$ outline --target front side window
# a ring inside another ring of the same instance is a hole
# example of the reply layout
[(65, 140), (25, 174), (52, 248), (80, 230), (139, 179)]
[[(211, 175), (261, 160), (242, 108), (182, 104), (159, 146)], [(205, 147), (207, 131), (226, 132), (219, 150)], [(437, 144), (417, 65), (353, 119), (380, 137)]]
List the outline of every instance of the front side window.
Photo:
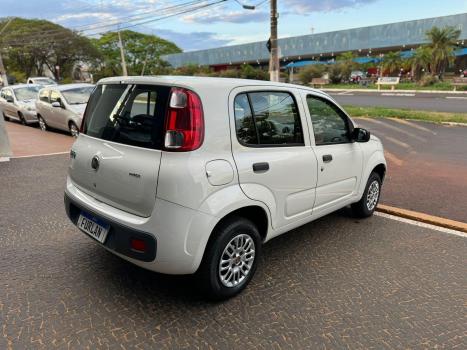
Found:
[(295, 101), (291, 94), (287, 92), (254, 92), (244, 93), (237, 96), (234, 101), (235, 115), (236, 131), (239, 142), (245, 145), (256, 146), (289, 146), (304, 145), (303, 133), (297, 106)]
[(312, 122), (316, 145), (321, 145), (347, 143), (351, 142), (350, 137), (350, 127), (348, 119), (339, 109), (339, 108), (330, 102), (324, 99), (309, 95), (307, 98), (307, 103)]
[(45, 89), (41, 89), (39, 93), (39, 100), (44, 102), (49, 103), (49, 90)]
[(161, 150), (163, 143), (164, 124), (170, 88), (161, 86), (143, 85), (109, 84), (103, 84), (97, 86), (90, 98), (84, 119), (84, 133), (90, 136), (110, 141), (136, 146)]
[(87, 103), (92, 92), (94, 88), (95, 87), (89, 86), (85, 86), (87, 87), (72, 88), (74, 89), (64, 90), (63, 89), (62, 94), (67, 103), (71, 105), (83, 104)]
[(54, 90), (52, 90), (50, 94), (50, 103), (59, 102), (60, 102), (61, 98), (61, 96), (59, 92)]

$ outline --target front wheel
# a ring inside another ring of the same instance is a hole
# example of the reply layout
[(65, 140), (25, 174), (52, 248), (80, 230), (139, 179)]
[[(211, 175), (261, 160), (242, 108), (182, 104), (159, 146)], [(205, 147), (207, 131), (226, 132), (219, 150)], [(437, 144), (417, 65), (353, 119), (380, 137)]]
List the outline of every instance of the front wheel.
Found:
[(359, 202), (352, 204), (352, 209), (354, 213), (357, 217), (365, 218), (371, 216), (374, 212), (376, 208), (379, 201), (381, 189), (381, 184), (382, 184), (380, 176), (374, 172), (370, 174), (370, 175), (367, 183), (362, 197)]
[(47, 125), (45, 121), (42, 117), (43, 116), (37, 116), (38, 122), (39, 122), (39, 126), (42, 131), (47, 131)]
[(10, 118), (6, 116), (4, 112), (2, 112), (4, 120), (7, 121), (11, 120), (10, 119)]
[(252, 278), (256, 270), (258, 261), (261, 251), (261, 239), (258, 231), (255, 225), (250, 221), (244, 218), (238, 217), (233, 217), (220, 224), (220, 225), (213, 233), (213, 237), (208, 244), (200, 267), (197, 274), (202, 283), (201, 287), (211, 299), (220, 300), (229, 298), (234, 296), (241, 292), (248, 284)]
[(79, 129), (78, 128), (74, 122), (70, 122), (69, 127), (69, 129), (71, 136), (76, 137), (74, 138), (78, 137), (79, 133)]

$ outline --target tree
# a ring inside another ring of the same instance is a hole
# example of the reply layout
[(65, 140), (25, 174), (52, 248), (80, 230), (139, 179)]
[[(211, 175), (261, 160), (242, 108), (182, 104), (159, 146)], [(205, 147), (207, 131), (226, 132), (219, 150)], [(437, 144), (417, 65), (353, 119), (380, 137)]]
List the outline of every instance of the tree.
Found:
[[(136, 32), (129, 30), (120, 31), (124, 48), (128, 72), (129, 75), (141, 75), (144, 67), (144, 73), (148, 75), (163, 74), (169, 65), (161, 59), (161, 55), (176, 53), (181, 52), (181, 49), (171, 42), (154, 35), (150, 35)], [(107, 32), (98, 39), (94, 39), (93, 43), (96, 49), (101, 53), (102, 57), (96, 61), (97, 76), (106, 76), (121, 75), (122, 73), (120, 53), (120, 49), (118, 45), (118, 32)]]
[(400, 52), (389, 52), (384, 56), (382, 65), (383, 69), (388, 71), (390, 75), (396, 73), (398, 73), (400, 68), (401, 68), (402, 58), (401, 60)]
[(432, 74), (436, 74), (441, 80), (448, 65), (453, 62), (455, 58), (454, 53), (456, 43), (462, 31), (453, 27), (448, 26), (443, 28), (433, 27), (425, 33), (430, 42), (429, 46), (432, 50), (432, 58), (433, 62), (432, 67)]
[(348, 52), (343, 53), (337, 57), (337, 62), (339, 65), (341, 80), (345, 80), (346, 81), (350, 79), (351, 72), (356, 69), (359, 68), (359, 64), (353, 60), (357, 57), (350, 51)]
[(48, 68), (54, 75), (57, 80), (61, 74), (70, 78), (73, 67), (77, 63), (94, 59), (100, 55), (88, 38), (54, 23), (44, 20), (14, 18), (7, 30), (2, 36), (2, 46), (6, 47), (7, 65), (7, 70), (12, 71), (17, 71), (21, 76), (40, 75), (44, 75), (44, 68)]
[(413, 55), (410, 60), (411, 65), (412, 75), (416, 80), (421, 79), (422, 71), (429, 72), (430, 70), (430, 65), (432, 61), (433, 57), (432, 58), (433, 53), (431, 48), (427, 46), (420, 46), (415, 50)]

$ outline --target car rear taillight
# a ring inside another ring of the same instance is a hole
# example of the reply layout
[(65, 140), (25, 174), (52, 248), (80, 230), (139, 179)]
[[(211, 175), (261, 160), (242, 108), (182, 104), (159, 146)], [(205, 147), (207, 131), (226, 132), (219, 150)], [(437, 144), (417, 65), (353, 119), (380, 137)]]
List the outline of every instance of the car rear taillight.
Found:
[(202, 105), (201, 101), (198, 95), (192, 91), (181, 88), (172, 88), (171, 90), (165, 128), (165, 137), (164, 145), (166, 150), (171, 151), (192, 151), (198, 149), (203, 142), (204, 136), (204, 119)]

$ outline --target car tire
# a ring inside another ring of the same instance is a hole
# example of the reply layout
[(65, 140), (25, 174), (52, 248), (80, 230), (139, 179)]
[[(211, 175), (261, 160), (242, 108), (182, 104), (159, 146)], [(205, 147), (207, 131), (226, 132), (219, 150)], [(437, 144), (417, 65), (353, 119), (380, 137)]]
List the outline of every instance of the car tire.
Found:
[(379, 201), (381, 189), (382, 182), (380, 176), (376, 172), (372, 172), (369, 177), (362, 197), (359, 202), (352, 204), (352, 209), (355, 216), (360, 218), (364, 218), (372, 216), (376, 208)]
[(45, 121), (42, 116), (38, 115), (37, 117), (40, 129), (43, 131), (47, 131), (48, 127)]
[(201, 281), (200, 287), (206, 296), (212, 300), (221, 300), (230, 298), (240, 293), (248, 284), (255, 273), (260, 256), (262, 242), (257, 228), (251, 221), (241, 217), (231, 217), (219, 225), (215, 230), (206, 248), (202, 262), (196, 275)]
[(10, 118), (6, 116), (4, 112), (2, 112), (3, 117), (5, 121), (10, 121)]
[(18, 116), (20, 120), (20, 123), (25, 126), (27, 125), (26, 121), (22, 113), (20, 112), (18, 112)]
[(79, 133), (79, 129), (75, 123), (74, 122), (70, 122), (69, 125), (69, 131), (71, 135), (71, 136), (75, 137), (78, 137)]

